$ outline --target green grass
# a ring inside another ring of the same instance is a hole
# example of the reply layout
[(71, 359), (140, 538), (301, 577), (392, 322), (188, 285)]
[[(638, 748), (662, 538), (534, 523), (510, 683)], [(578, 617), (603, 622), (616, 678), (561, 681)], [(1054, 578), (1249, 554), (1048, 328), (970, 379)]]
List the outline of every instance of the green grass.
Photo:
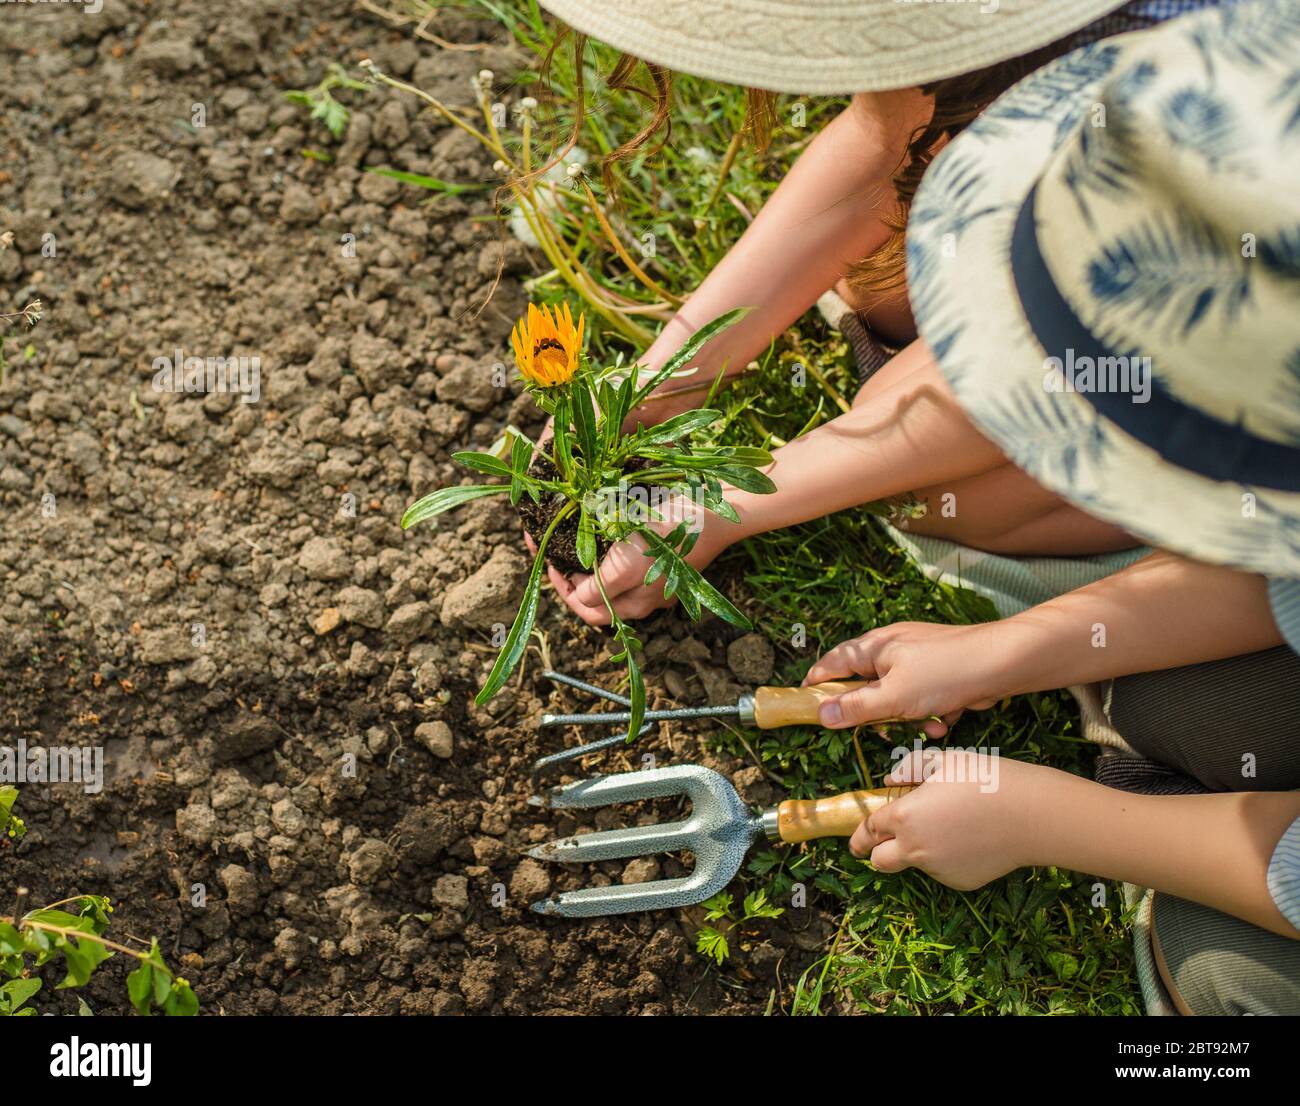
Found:
[[(813, 1014), (844, 1007), (887, 1013), (1140, 1013), (1118, 886), (1107, 887), (1108, 908), (1093, 907), (1092, 879), (1051, 869), (1019, 872), (972, 894), (952, 891), (919, 874), (882, 875), (852, 858), (842, 842), (822, 842), (807, 850), (767, 848), (750, 856), (744, 890), (765, 889), (773, 904), (789, 903), (792, 886), (801, 882), (819, 905), (831, 904), (842, 920), (836, 937), (799, 983), (786, 1012)], [(646, 232), (655, 235), (654, 257), (637, 259), (654, 279), (676, 294), (694, 289), (746, 227), (745, 210), (756, 212), (794, 157), (841, 105), (833, 100), (809, 100), (804, 127), (791, 126), (793, 98), (782, 100), (781, 125), (762, 155), (745, 144), (722, 180), (718, 171), (745, 115), (741, 91), (680, 75), (675, 81), (674, 140), (649, 166), (639, 160), (626, 168), (612, 222), (634, 252)], [(796, 682), (820, 652), (846, 638), (898, 620), (962, 622), (991, 617), (990, 607), (970, 593), (933, 585), (887, 542), (867, 511), (849, 512), (746, 542), (722, 562), (744, 578), (747, 610), (777, 643), (780, 679)], [(752, 444), (789, 439), (837, 411), (831, 395), (811, 377), (802, 392), (791, 389), (790, 361), (805, 361), (844, 397), (852, 394), (850, 355), (839, 337), (812, 316), (801, 321), (766, 358), (759, 374), (723, 394), (727, 440)], [(807, 728), (745, 736), (789, 795), (805, 797), (879, 783), (890, 767), (889, 746), (869, 730), (855, 736)], [(948, 741), (963, 746), (999, 747), (1002, 754), (1086, 773), (1093, 751), (1079, 736), (1076, 709), (1064, 694), (1031, 695), (961, 719)], [(593, 98), (582, 141), (594, 155), (608, 151), (638, 130), (644, 119), (635, 97), (608, 94), (601, 79), (616, 59), (612, 52), (595, 46), (588, 54), (587, 82)], [(593, 217), (576, 201), (560, 214), (565, 231), (601, 284), (644, 303), (653, 299), (606, 246)], [(469, 0), (459, 6), (500, 21), (527, 50), (539, 55), (547, 43), (539, 11), (529, 0)], [(558, 53), (551, 76), (559, 109), (553, 133), (565, 133), (564, 105), (575, 88), (570, 52)], [(637, 353), (597, 328), (592, 357)], [(533, 282), (534, 299), (560, 299), (567, 293), (561, 280), (545, 276)], [(720, 729), (719, 743), (743, 758), (749, 754), (738, 736)], [(536, 90), (527, 74), (515, 88), (498, 92), (509, 100)], [(803, 646), (792, 645), (797, 623), (803, 627)]]

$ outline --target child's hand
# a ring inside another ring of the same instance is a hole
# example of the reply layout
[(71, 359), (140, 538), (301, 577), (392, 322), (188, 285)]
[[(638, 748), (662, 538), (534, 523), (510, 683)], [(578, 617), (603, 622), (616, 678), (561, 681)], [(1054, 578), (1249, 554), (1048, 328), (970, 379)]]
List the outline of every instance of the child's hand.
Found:
[[(664, 597), (662, 579), (647, 588), (644, 579), (653, 562), (645, 555), (646, 543), (639, 534), (611, 547), (598, 568), (607, 595), (620, 619), (636, 620), (671, 604)], [(701, 531), (694, 547), (684, 560), (701, 572), (734, 540), (744, 536), (740, 527), (676, 497), (658, 509), (664, 520), (649, 524), (658, 533), (665, 536), (684, 518), (692, 525), (698, 525)], [(557, 592), (577, 615), (590, 625), (608, 625), (611, 619), (594, 575), (574, 574), (568, 579), (548, 564), (548, 575)]]
[(1032, 847), (1067, 775), (1056, 770), (987, 754), (925, 748), (911, 753), (891, 773), (888, 784), (920, 783), (916, 789), (873, 814), (860, 825), (849, 842), (854, 856), (869, 857), (874, 867), (883, 872), (897, 872), (913, 866), (956, 890), (973, 890), (1017, 868), (1036, 863)]
[(1008, 694), (1006, 650), (999, 639), (997, 622), (964, 627), (925, 623), (897, 623), (844, 642), (824, 655), (805, 676), (804, 685), (860, 676), (873, 682), (866, 687), (824, 700), (819, 710), (820, 723), (827, 728), (848, 728), (890, 718), (916, 720), (940, 718), (921, 725), (929, 737), (942, 737), (965, 708), (984, 709)]

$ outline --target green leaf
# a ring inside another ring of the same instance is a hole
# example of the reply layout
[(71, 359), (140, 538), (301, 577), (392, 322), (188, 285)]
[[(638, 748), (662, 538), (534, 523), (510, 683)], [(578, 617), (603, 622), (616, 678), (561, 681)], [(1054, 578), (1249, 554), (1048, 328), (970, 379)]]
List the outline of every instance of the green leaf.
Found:
[(168, 971), (162, 970), (155, 966), (153, 973), (153, 997), (155, 1005), (161, 1006), (166, 1000), (172, 989), (172, 977)]
[(657, 557), (653, 562), (650, 568), (647, 572), (643, 582), (645, 586), (649, 587), (662, 576), (668, 567), (669, 561), (664, 557)]
[(732, 462), (749, 467), (765, 467), (773, 462), (773, 457), (770, 451), (756, 447), (734, 446), (717, 449), (716, 454), (721, 457), (725, 457)]
[(477, 704), (482, 705), (494, 696), (511, 674), (523, 653), (536, 618), (540, 595), (541, 576), (547, 546), (557, 526), (567, 514), (562, 507), (552, 520), (542, 537), (525, 590), (523, 600), (513, 624), (486, 682), (475, 698)]
[(722, 891), (708, 899), (701, 905), (705, 908), (705, 920), (714, 921), (730, 917), (733, 904), (733, 897), (730, 892)]
[(770, 494), (776, 491), (776, 485), (767, 475), (755, 469), (736, 465), (726, 465), (713, 469), (717, 476), (743, 491), (759, 494)]
[(454, 195), (468, 192), (484, 190), (490, 186), (486, 184), (454, 184), (429, 176), (383, 167), (370, 167), (365, 171), (428, 190)]
[(1063, 981), (1071, 980), (1079, 973), (1079, 963), (1076, 957), (1068, 953), (1056, 951), (1046, 953), (1046, 960), (1058, 978)]
[(725, 935), (711, 927), (702, 927), (699, 932), (697, 938), (697, 951), (713, 960), (720, 967), (729, 955), (729, 947)]
[(0, 786), (0, 832), (14, 839), (21, 839), (25, 832), (25, 826), (21, 819), (12, 814), (12, 809), (20, 793), (17, 788), (9, 785)]
[(554, 463), (560, 474), (562, 480), (572, 480), (573, 464), (570, 439), (571, 433), (570, 423), (572, 416), (571, 403), (566, 395), (557, 393), (552, 428), (552, 452)]
[(526, 487), (524, 476), (533, 452), (533, 446), (525, 439), (517, 435), (513, 438), (509, 466), (511, 471), (510, 500), (512, 506), (517, 505)]
[(188, 982), (182, 979), (176, 979), (173, 983), (173, 988), (164, 1005), (164, 1015), (169, 1016), (194, 1016), (198, 1011), (198, 1001)]
[(149, 1015), (153, 990), (153, 968), (148, 962), (141, 961), (140, 966), (129, 974), (127, 978), (128, 996), (134, 1008), (142, 1015)]
[[(15, 1015), (24, 1004), (40, 991), (42, 984), (41, 979), (18, 979), (0, 985), (0, 1014)], [(35, 1014), (34, 1010), (29, 1010), (22, 1013)]]
[(636, 654), (638, 641), (621, 621), (619, 636), (624, 646), (629, 685), (630, 715), (626, 740), (630, 741), (637, 736), (643, 723), (646, 704), (646, 690)]
[(643, 527), (638, 529), (653, 552), (660, 556), (667, 554), (674, 568), (680, 573), (679, 600), (692, 619), (698, 619), (700, 605), (732, 624), (745, 629), (752, 628), (750, 621), (691, 566), (679, 557), (673, 549), (654, 531)]
[(756, 918), (773, 918), (781, 916), (784, 912), (784, 908), (771, 903), (767, 900), (767, 893), (765, 889), (760, 888), (746, 896), (743, 902), (743, 916), (745, 920)]
[(584, 507), (580, 515), (577, 536), (577, 552), (580, 564), (585, 568), (590, 570), (595, 564), (597, 553), (597, 547), (593, 519)]
[(42, 909), (29, 912), (24, 917), (25, 921), (44, 924), (61, 928), (67, 928), (89, 933), (93, 931), (94, 919), (72, 914), (62, 910), (54, 909)]
[(678, 585), (678, 599), (690, 619), (696, 622), (700, 617), (700, 604), (696, 586), (697, 581), (689, 574), (693, 571), (683, 562), (678, 561), (675, 571), (681, 576)]
[(0, 955), (10, 956), (19, 954), (25, 950), (25, 943), (21, 935), (15, 927), (7, 923), (0, 922)]
[(401, 520), (402, 529), (409, 529), (412, 525), (436, 516), (471, 500), (494, 494), (503, 494), (509, 491), (508, 485), (466, 485), (444, 488), (427, 495), (408, 507)]
[(584, 461), (589, 470), (595, 469), (599, 462), (598, 438), (595, 412), (587, 382), (579, 381), (574, 385), (572, 409), (574, 425)]
[(511, 466), (500, 458), (490, 453), (467, 451), (452, 453), (452, 459), (463, 465), (488, 475), (509, 477), (512, 473)]
[(683, 413), (655, 426), (638, 431), (636, 440), (651, 444), (671, 443), (687, 437), (691, 434), (710, 425), (722, 416), (722, 412), (712, 409), (700, 409)]
[(611, 420), (614, 426), (621, 428), (629, 413), (635, 405), (637, 375), (634, 368), (623, 380), (620, 385), (614, 402)]
[[(683, 370), (707, 342), (745, 316), (752, 309), (745, 307), (729, 311), (709, 322), (688, 339), (651, 378), (649, 382), (637, 391), (629, 409), (638, 405), (652, 390), (675, 373)], [(635, 379), (636, 373), (629, 374), (629, 379)]]
[(84, 986), (98, 965), (113, 956), (112, 952), (99, 942), (89, 938), (77, 939), (69, 937), (63, 939), (61, 947), (68, 973), (57, 988), (63, 988)]
[(509, 468), (513, 474), (523, 474), (527, 472), (533, 452), (533, 444), (520, 435), (514, 434), (512, 442)]

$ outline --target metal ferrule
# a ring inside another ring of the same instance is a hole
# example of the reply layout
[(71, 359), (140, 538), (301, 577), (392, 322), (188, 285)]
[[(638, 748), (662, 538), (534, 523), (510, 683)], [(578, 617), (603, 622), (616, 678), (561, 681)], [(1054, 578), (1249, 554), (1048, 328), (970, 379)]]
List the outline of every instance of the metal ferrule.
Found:
[(760, 814), (760, 824), (763, 831), (768, 840), (780, 840), (779, 821), (779, 807), (773, 807)]
[(738, 700), (737, 709), (738, 718), (742, 725), (751, 726), (755, 724), (755, 700), (753, 695), (744, 695)]

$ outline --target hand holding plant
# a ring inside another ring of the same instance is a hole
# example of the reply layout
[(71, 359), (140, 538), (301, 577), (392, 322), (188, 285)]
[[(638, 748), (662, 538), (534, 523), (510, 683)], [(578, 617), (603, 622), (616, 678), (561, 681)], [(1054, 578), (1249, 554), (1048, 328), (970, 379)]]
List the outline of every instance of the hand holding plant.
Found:
[[(572, 569), (592, 569), (606, 548), (635, 537), (643, 545), (646, 586), (661, 581), (665, 597), (678, 599), (693, 620), (708, 610), (736, 626), (750, 628), (744, 614), (702, 577), (689, 559), (700, 538), (696, 512), (706, 512), (733, 524), (740, 520), (723, 495), (723, 483), (755, 493), (770, 493), (775, 487), (759, 469), (772, 461), (766, 450), (744, 447), (692, 445), (690, 439), (722, 416), (709, 408), (686, 412), (655, 426), (624, 433), (626, 416), (666, 379), (683, 373), (700, 348), (745, 313), (732, 310), (699, 330), (660, 369), (646, 375), (620, 363), (604, 368), (593, 367), (582, 352), (585, 319), (580, 315), (576, 325), (566, 304), (557, 311), (532, 305), (512, 335), (516, 363), (534, 400), (553, 420), (553, 437), (541, 446), (511, 429), (508, 456), (466, 451), (453, 455), (460, 463), (506, 483), (447, 487), (424, 497), (407, 509), (401, 524), (406, 528), (475, 498), (506, 494), (525, 519), (537, 548), (519, 612), (476, 703), (486, 702), (500, 690), (521, 659), (536, 618), (543, 570), (549, 555), (566, 562), (572, 548)], [(639, 731), (646, 701), (637, 653), (640, 644), (615, 609), (611, 596), (601, 595), (628, 675), (630, 707), (629, 737)], [(663, 505), (673, 503), (670, 519)]]

